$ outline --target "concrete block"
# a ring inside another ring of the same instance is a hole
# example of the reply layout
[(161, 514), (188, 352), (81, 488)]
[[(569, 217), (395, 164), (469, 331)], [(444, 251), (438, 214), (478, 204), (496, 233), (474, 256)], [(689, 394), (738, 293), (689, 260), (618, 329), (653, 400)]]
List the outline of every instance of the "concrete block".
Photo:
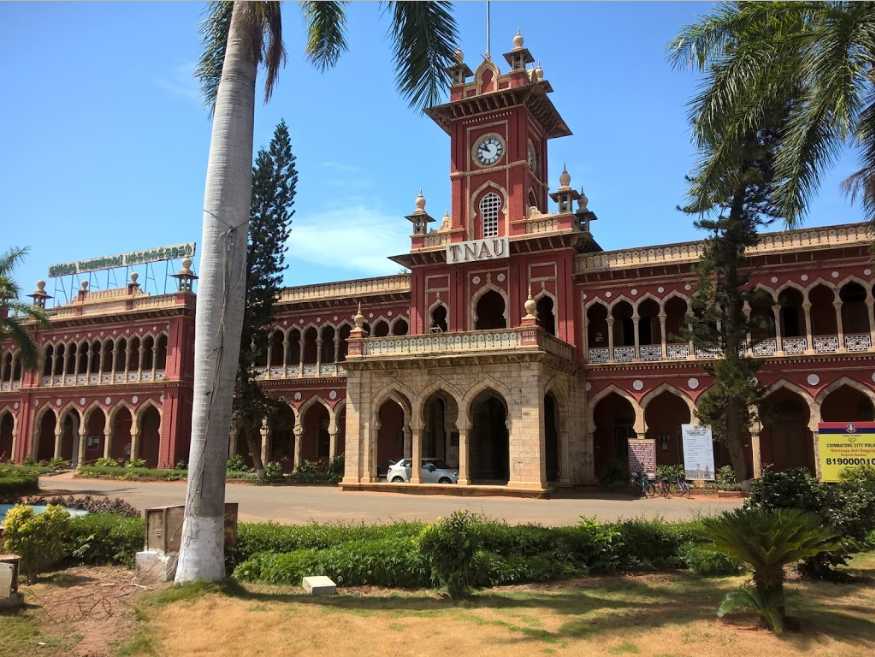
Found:
[(154, 550), (145, 550), (137, 553), (135, 557), (135, 566), (137, 581), (143, 584), (153, 584), (173, 581), (178, 561), (178, 553), (166, 553)]
[(331, 579), (325, 576), (312, 576), (302, 578), (302, 586), (307, 593), (311, 595), (330, 595), (336, 593), (336, 585)]
[(21, 606), (21, 596), (14, 590), (15, 572), (15, 568), (12, 564), (4, 563), (0, 563), (0, 608), (9, 608)]

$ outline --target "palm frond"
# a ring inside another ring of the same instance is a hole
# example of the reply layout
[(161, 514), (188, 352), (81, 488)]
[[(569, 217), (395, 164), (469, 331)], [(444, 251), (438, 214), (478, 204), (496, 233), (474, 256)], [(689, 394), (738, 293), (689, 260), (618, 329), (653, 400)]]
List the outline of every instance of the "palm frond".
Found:
[(457, 41), (457, 27), (448, 2), (393, 2), (391, 6), (391, 21), (389, 32), (392, 38), (396, 71), (396, 84), (400, 92), (412, 107), (422, 109), (438, 102), (444, 89), (448, 87), (450, 79), (447, 70), (452, 63)]
[(214, 108), (224, 62), (228, 36), (233, 10), (233, 2), (227, 1), (209, 2), (205, 18), (201, 23), (202, 49), (200, 58), (195, 70), (195, 76), (199, 79), (204, 102), (212, 113)]
[(856, 203), (859, 198), (862, 202), (866, 216), (875, 229), (875, 92), (870, 92), (866, 106), (860, 115), (855, 136), (855, 140), (861, 151), (863, 166), (842, 182), (842, 189), (849, 197), (852, 203)]
[(343, 52), (347, 50), (347, 44), (345, 36), (346, 20), (344, 7), (342, 2), (321, 1), (307, 1), (301, 3), (308, 30), (306, 52), (311, 62), (323, 71), (334, 66)]
[(3, 329), (2, 331), (6, 336), (10, 337), (19, 350), (21, 355), (21, 360), (24, 366), (29, 369), (33, 369), (37, 365), (38, 349), (31, 335), (28, 331), (16, 317), (7, 317), (2, 320)]
[(18, 264), (22, 262), (24, 257), (30, 250), (26, 247), (10, 247), (0, 258), (0, 276), (9, 276)]

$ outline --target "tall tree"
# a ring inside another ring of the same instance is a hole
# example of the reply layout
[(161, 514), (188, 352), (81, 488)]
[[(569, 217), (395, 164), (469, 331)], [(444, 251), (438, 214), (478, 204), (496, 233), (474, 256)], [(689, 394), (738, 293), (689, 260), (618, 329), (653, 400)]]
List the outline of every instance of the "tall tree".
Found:
[[(260, 64), (265, 64), (265, 95), (269, 98), (284, 58), (281, 16), (279, 2), (213, 2), (203, 27), (204, 49), (197, 72), (214, 117), (205, 192), (199, 290), (197, 303), (193, 415), (185, 515), (176, 581), (219, 580), (224, 576), (224, 499), (225, 465), (242, 328), (245, 291), (247, 222), (251, 196), (251, 167), (256, 73)], [(394, 47), (397, 87), (413, 107), (422, 108), (436, 101), (450, 80), (446, 69), (452, 64), (456, 37), (456, 23), (446, 2), (400, 2), (387, 5), (391, 19), (390, 34)], [(308, 31), (307, 54), (320, 69), (333, 66), (346, 48), (344, 9), (340, 2), (303, 2), (303, 9)]]
[(282, 120), (277, 126), (268, 149), (259, 150), (252, 173), (252, 194), (247, 251), (246, 297), (234, 407), (235, 425), (245, 438), (258, 478), (263, 480), (264, 472), (260, 446), (260, 427), (262, 420), (277, 410), (278, 402), (266, 396), (256, 381), (256, 367), (259, 362), (267, 363), (268, 328), (273, 319), (273, 308), (281, 287), (291, 223), (298, 176), (287, 124)]
[(775, 206), (790, 227), (800, 223), (826, 169), (833, 164), (842, 145), (851, 144), (860, 151), (861, 167), (845, 181), (844, 187), (853, 198), (860, 197), (870, 221), (875, 223), (875, 77), (872, 72), (875, 61), (875, 2), (736, 2), (723, 4), (696, 24), (685, 27), (670, 46), (676, 62), (720, 69), (703, 95), (701, 122), (728, 135), (741, 134), (760, 123), (776, 99), (791, 92), (796, 96), (777, 153), (775, 168), (781, 182), (775, 193)]
[(45, 315), (42, 310), (31, 305), (18, 301), (20, 294), (20, 288), (13, 278), (14, 269), (23, 259), (27, 252), (26, 248), (13, 247), (0, 257), (0, 344), (10, 338), (20, 352), (22, 365), (27, 368), (31, 369), (37, 366), (38, 354), (37, 347), (31, 334), (25, 326), (22, 320), (34, 320), (39, 324), (46, 322)]
[(725, 444), (736, 473), (742, 479), (749, 477), (744, 447), (749, 427), (756, 418), (763, 395), (754, 375), (761, 363), (748, 355), (750, 334), (757, 326), (747, 313), (756, 300), (745, 269), (745, 251), (758, 243), (758, 229), (781, 216), (775, 200), (782, 181), (776, 172), (776, 160), (781, 138), (798, 94), (792, 75), (781, 77), (786, 71), (779, 67), (765, 74), (760, 83), (770, 101), (757, 116), (757, 123), (740, 126), (728, 121), (728, 125), (709, 118), (715, 104), (714, 93), (747, 57), (748, 43), (761, 43), (756, 37), (762, 29), (775, 30), (776, 25), (738, 24), (720, 47), (727, 57), (715, 59), (695, 57), (688, 52), (684, 59), (692, 61), (706, 74), (702, 92), (691, 103), (691, 121), (694, 137), (701, 154), (699, 166), (690, 181), (690, 203), (682, 210), (700, 217), (694, 224), (709, 233), (698, 269), (699, 286), (692, 300), (691, 334), (696, 349), (716, 350), (721, 356), (706, 367), (714, 382), (699, 400), (697, 414), (703, 423), (711, 425), (716, 439)]

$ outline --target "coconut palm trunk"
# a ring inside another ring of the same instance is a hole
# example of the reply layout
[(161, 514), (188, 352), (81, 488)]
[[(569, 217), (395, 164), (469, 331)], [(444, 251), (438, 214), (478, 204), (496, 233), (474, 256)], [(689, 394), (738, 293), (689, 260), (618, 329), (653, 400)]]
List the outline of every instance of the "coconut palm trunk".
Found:
[(199, 289), (196, 312), (194, 397), (186, 506), (176, 578), (176, 582), (221, 580), (224, 576), (224, 507), (225, 467), (244, 308), (247, 230), (251, 197), (251, 173), (255, 86), (258, 64), (252, 29), (246, 29), (242, 3), (234, 3), (221, 77), (216, 98), (204, 200)]

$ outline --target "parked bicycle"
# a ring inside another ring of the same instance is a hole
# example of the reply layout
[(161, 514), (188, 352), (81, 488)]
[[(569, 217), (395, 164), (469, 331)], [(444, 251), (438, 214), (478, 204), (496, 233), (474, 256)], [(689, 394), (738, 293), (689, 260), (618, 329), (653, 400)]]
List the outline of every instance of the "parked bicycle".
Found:
[(685, 477), (685, 473), (680, 473), (677, 478), (675, 484), (677, 488), (678, 493), (680, 496), (689, 498), (692, 494), (692, 487)]
[(653, 497), (656, 493), (653, 483), (645, 472), (639, 472), (632, 473), (632, 482), (642, 497)]

